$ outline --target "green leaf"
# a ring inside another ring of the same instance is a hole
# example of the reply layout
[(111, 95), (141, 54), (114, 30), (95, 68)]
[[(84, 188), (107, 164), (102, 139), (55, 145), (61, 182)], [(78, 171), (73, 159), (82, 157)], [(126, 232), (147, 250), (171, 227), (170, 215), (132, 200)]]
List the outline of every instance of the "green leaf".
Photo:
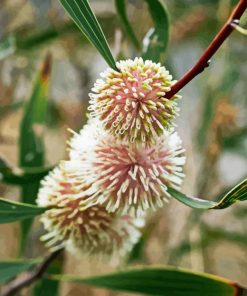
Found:
[(23, 168), (33, 168), (42, 167), (44, 164), (44, 158), (43, 135), (44, 127), (46, 120), (46, 116), (48, 104), (48, 81), (50, 73), (51, 67), (51, 58), (49, 54), (46, 58), (41, 70), (35, 82), (31, 97), (26, 106), (22, 120), (20, 128), (20, 134), (19, 147), (20, 145), (19, 160), (20, 166)]
[[(18, 30), (13, 34), (8, 36), (2, 41), (0, 41), (0, 60), (6, 58), (11, 55), (17, 53), (22, 53), (25, 51), (31, 52), (29, 51), (35, 48), (39, 48), (46, 43), (51, 41), (56, 38), (62, 38), (64, 35), (78, 31), (74, 23), (71, 22), (64, 24), (57, 26), (52, 25), (50, 26), (45, 26), (45, 28), (39, 28), (39, 31), (35, 30), (30, 33), (30, 32), (23, 34), (22, 28)], [(7, 50), (3, 51), (2, 47), (7, 47)]]
[(149, 59), (155, 62), (159, 62), (163, 63), (164, 61), (165, 54), (168, 44), (169, 40), (169, 36), (170, 24), (168, 12), (166, 6), (159, 0), (144, 0), (147, 2), (148, 8), (152, 18), (154, 24), (154, 28), (151, 28), (146, 35), (143, 41), (143, 56), (144, 60)]
[(23, 36), (22, 32), (17, 30), (16, 34), (17, 44), (17, 51), (23, 52), (28, 50), (29, 51), (36, 48), (40, 48), (43, 45), (45, 45), (51, 41), (58, 38), (58, 39), (62, 39), (65, 35), (70, 34), (70, 35), (78, 32), (76, 25), (72, 22), (67, 22), (64, 24), (62, 24), (58, 26), (56, 23), (55, 27), (53, 24), (49, 26), (47, 24), (44, 28), (42, 27), (37, 30), (33, 31), (27, 35)]
[[(48, 104), (48, 85), (51, 69), (51, 56), (48, 54), (38, 75), (32, 92), (31, 97), (26, 106), (20, 128), (19, 153), (19, 164), (21, 168), (35, 168), (44, 166), (45, 158), (45, 154), (43, 142), (43, 138), (44, 126), (46, 122), (46, 116)], [(30, 183), (22, 186), (21, 196), (21, 201), (26, 203), (35, 204), (39, 187), (39, 180), (35, 181), (33, 179)], [(21, 247), (22, 251), (25, 246), (26, 239), (32, 224), (32, 220), (33, 219), (22, 221), (21, 242)]]
[(245, 179), (239, 184), (238, 184), (223, 196), (218, 202), (205, 200), (198, 198), (192, 197), (178, 191), (172, 188), (168, 188), (168, 192), (172, 195), (171, 196), (188, 206), (192, 208), (201, 209), (223, 209), (228, 207), (235, 203), (242, 201), (246, 201), (247, 199), (247, 179)]
[(197, 273), (173, 268), (163, 268), (161, 267), (157, 268), (151, 267), (153, 268), (142, 268), (119, 272), (106, 275), (88, 278), (84, 278), (70, 275), (59, 276), (55, 277), (60, 280), (76, 282), (109, 289), (123, 291), (138, 293), (142, 293), (146, 295), (184, 296), (227, 296), (242, 295), (238, 293), (243, 289), (231, 281), (213, 275)]
[(16, 101), (18, 102), (13, 102), (9, 104), (3, 105), (0, 106), (0, 116), (5, 116), (10, 113), (17, 110), (23, 106), (23, 101)]
[(149, 222), (147, 226), (143, 229), (141, 238), (139, 240), (135, 245), (129, 255), (127, 263), (131, 263), (139, 261), (145, 262), (145, 253), (144, 255), (145, 245), (146, 243), (150, 237), (152, 233), (154, 228), (154, 225), (156, 222), (155, 218), (154, 220), (152, 219), (153, 220), (149, 220)]
[[(33, 296), (54, 296), (59, 295), (59, 289), (60, 283), (57, 281), (47, 279), (43, 279), (39, 281), (34, 288), (32, 295)], [(49, 274), (49, 272), (46, 272), (46, 274)]]
[[(52, 24), (39, 27), (37, 29), (27, 32), (19, 26), (12, 35), (15, 39), (15, 51), (11, 54), (24, 54), (33, 50), (41, 47), (57, 39), (61, 40), (63, 38), (69, 35), (74, 37), (78, 40), (78, 34), (81, 38), (81, 33), (76, 25), (72, 20), (68, 22), (54, 25)], [(114, 32), (114, 27), (112, 26), (112, 22), (115, 21), (115, 16), (102, 14), (102, 17), (100, 14), (98, 18), (104, 27), (108, 36), (112, 36)], [(79, 39), (81, 45), (87, 44), (88, 40), (87, 37)], [(0, 114), (2, 108), (0, 106)], [(7, 36), (6, 39), (11, 37)]]
[(32, 218), (43, 213), (48, 209), (46, 208), (42, 208), (29, 204), (22, 203), (10, 201), (6, 199), (2, 198), (0, 198), (0, 224), (3, 224), (10, 223), (30, 218)]
[(138, 40), (136, 36), (128, 19), (126, 9), (126, 5), (125, 0), (115, 0), (115, 6), (118, 14), (120, 18), (124, 29), (129, 38), (132, 42), (134, 46), (138, 49), (140, 49), (140, 45)]
[(114, 59), (111, 52), (103, 32), (87, 0), (59, 0), (64, 8), (69, 14), (70, 16), (80, 29), (85, 35), (88, 39), (97, 49), (108, 64), (111, 67), (116, 70), (117, 70)]
[(14, 278), (21, 273), (26, 271), (33, 267), (36, 263), (35, 261), (3, 261), (1, 262), (0, 263), (0, 284), (3, 284), (9, 281)]
[(128, 263), (136, 262), (137, 261), (142, 259), (145, 245), (145, 240), (144, 236), (142, 236), (139, 241), (135, 244), (129, 255), (128, 259)]
[(6, 39), (2, 40), (0, 40), (0, 60), (1, 60), (11, 55), (15, 52), (16, 48), (16, 41), (14, 36), (13, 35), (9, 35)]
[[(39, 280), (35, 286), (32, 295), (35, 296), (54, 296), (59, 295), (59, 290), (60, 282), (46, 278), (42, 278), (44, 279)], [(62, 274), (63, 272), (63, 268), (64, 258), (62, 257), (58, 257), (57, 259), (52, 262), (46, 272), (47, 275)]]
[(36, 181), (39, 181), (45, 176), (49, 173), (49, 171), (53, 169), (53, 167), (49, 167), (45, 168), (44, 167), (38, 168), (15, 168), (11, 167), (0, 155), (0, 182), (1, 182), (13, 185), (18, 185), (29, 184)]
[(168, 189), (168, 193), (173, 197), (179, 201), (192, 208), (201, 209), (210, 209), (214, 207), (216, 203), (212, 201), (205, 200), (198, 198), (189, 196), (184, 194), (185, 193), (180, 192), (173, 188), (169, 187)]

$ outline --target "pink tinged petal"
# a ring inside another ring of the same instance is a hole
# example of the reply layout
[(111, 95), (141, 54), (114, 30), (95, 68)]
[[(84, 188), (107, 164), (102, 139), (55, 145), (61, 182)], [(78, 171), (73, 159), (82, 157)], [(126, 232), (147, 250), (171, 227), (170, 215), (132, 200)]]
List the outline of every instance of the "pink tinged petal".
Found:
[[(104, 121), (103, 127), (111, 134), (132, 143), (136, 142), (140, 142), (152, 144), (158, 140), (154, 131), (158, 126), (160, 134), (173, 125), (172, 120), (178, 113), (178, 108), (175, 99), (179, 96), (175, 96), (169, 100), (165, 99), (166, 92), (169, 91), (173, 83), (172, 78), (168, 71), (163, 67), (150, 61), (143, 61), (140, 57), (133, 60), (121, 61), (117, 63), (119, 72), (109, 69), (102, 75), (102, 79), (97, 80), (92, 90), (89, 110), (92, 116)], [(146, 118), (145, 114), (152, 114), (153, 120)], [(135, 121), (138, 117), (142, 119), (140, 123)], [(147, 126), (146, 121), (149, 125), (153, 125), (153, 129), (149, 126)], [(122, 113), (120, 117), (117, 114)], [(132, 122), (127, 125), (126, 122)], [(162, 117), (162, 121), (158, 120)], [(116, 114), (116, 117), (112, 114)]]

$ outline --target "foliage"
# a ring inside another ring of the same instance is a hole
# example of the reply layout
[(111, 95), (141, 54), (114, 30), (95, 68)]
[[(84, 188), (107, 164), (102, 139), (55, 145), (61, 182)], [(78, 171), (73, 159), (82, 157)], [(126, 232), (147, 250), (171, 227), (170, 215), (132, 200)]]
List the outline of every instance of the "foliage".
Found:
[[(28, 242), (28, 237), (34, 218), (44, 213), (49, 209), (35, 206), (35, 202), (40, 184), (40, 180), (46, 176), (53, 167), (46, 165), (46, 153), (43, 139), (45, 127), (47, 122), (49, 85), (51, 73), (51, 57), (48, 53), (34, 83), (30, 97), (25, 104), (19, 132), (19, 162), (18, 167), (10, 165), (4, 158), (0, 157), (0, 179), (2, 183), (21, 187), (21, 202), (11, 201), (0, 197), (0, 224), (5, 224), (21, 221), (20, 248), (20, 253), (22, 257)], [(226, 296), (245, 295), (246, 290), (231, 280), (207, 274), (169, 267), (151, 267), (129, 268), (110, 274), (87, 278), (80, 276), (69, 275), (63, 274), (63, 257), (48, 263), (44, 260), (45, 276), (36, 276), (37, 284), (34, 288), (33, 295), (51, 295), (59, 295), (59, 281), (65, 281), (74, 282), (119, 291), (157, 295), (189, 296), (198, 295)], [(74, 22), (93, 45), (112, 69), (118, 71), (112, 52), (101, 27), (88, 0), (59, 0), (62, 5), (72, 20), (58, 27), (51, 25), (28, 37), (23, 34), (9, 34), (0, 41), (0, 60), (4, 60), (14, 54), (27, 54), (30, 49), (38, 47), (56, 38), (60, 40), (64, 35), (69, 36), (71, 32), (76, 32)], [(230, 149), (245, 156), (246, 152), (244, 141), (246, 137), (246, 128), (244, 124), (225, 135), (222, 131), (222, 126), (226, 123), (227, 129), (234, 121), (234, 116), (227, 108), (226, 121), (219, 120), (216, 115), (217, 104), (222, 100), (232, 103), (229, 97), (239, 96), (240, 90), (235, 94), (234, 89), (241, 77), (239, 69), (231, 64), (225, 68), (223, 77), (206, 86), (203, 104), (203, 111), (199, 120), (199, 127), (196, 131), (197, 137), (197, 148), (201, 154), (207, 152), (205, 163), (209, 161), (211, 144), (217, 144), (217, 151)], [(169, 45), (171, 26), (168, 8), (176, 9), (175, 5), (179, 6), (177, 13), (182, 11), (185, 16), (192, 4), (203, 5), (203, 1), (179, 1), (175, 4), (166, 1), (167, 5), (161, 0), (143, 0), (144, 4), (151, 18), (153, 25), (146, 34), (141, 45), (140, 38), (128, 17), (128, 0), (115, 0), (116, 11), (120, 19), (125, 33), (134, 47), (132, 53), (162, 64), (168, 56), (167, 51)], [(169, 186), (168, 191), (171, 197), (191, 208), (200, 210), (223, 209), (247, 200), (247, 179), (240, 182), (235, 186), (222, 194), (218, 200), (211, 198), (210, 183), (207, 176), (200, 177), (204, 182), (195, 195), (205, 195), (204, 199), (190, 196)], [(201, 241), (192, 242), (186, 239), (181, 241), (179, 245), (171, 251), (169, 255), (173, 264), (179, 263), (182, 256), (193, 249), (198, 249), (209, 246), (213, 242), (222, 239), (237, 243), (242, 246), (246, 247), (246, 239), (242, 234), (215, 227), (210, 227), (200, 221), (196, 220), (201, 232)], [(0, 262), (0, 284), (6, 284), (22, 273), (32, 274), (32, 270), (41, 263), (41, 259), (33, 260), (24, 259)], [(143, 231), (143, 236), (136, 245), (129, 257), (128, 263), (139, 261), (144, 261), (145, 248), (151, 236), (151, 227)], [(1, 107), (0, 112), (1, 117), (23, 107), (23, 102), (12, 102)], [(186, 24), (183, 23), (176, 32), (186, 34)], [(211, 157), (212, 168), (219, 159), (218, 154)], [(202, 211), (197, 211), (196, 215), (191, 215), (190, 219), (201, 218)], [(245, 210), (242, 202), (237, 209), (239, 214), (242, 209), (244, 217)], [(245, 30), (239, 26), (235, 26), (236, 30), (244, 34)], [(214, 8), (219, 2), (210, 1), (210, 7)], [(188, 21), (190, 27), (196, 28), (197, 23), (193, 26), (191, 17)], [(209, 175), (211, 171), (204, 172), (206, 166), (202, 167), (203, 174)], [(230, 56), (226, 55), (223, 65), (228, 61)], [(216, 120), (218, 125), (216, 130), (214, 124)], [(241, 214), (235, 215), (241, 220)], [(213, 133), (215, 137), (210, 138)]]
[(35, 261), (29, 261), (25, 260), (19, 261), (21, 260), (16, 261), (12, 260), (14, 261), (1, 261), (0, 264), (0, 284), (2, 284), (12, 279), (22, 272), (26, 271), (34, 266), (37, 262)]
[[(168, 11), (164, 3), (159, 0), (144, 0), (147, 4), (149, 13), (150, 13), (153, 22), (153, 26), (146, 34), (143, 40), (142, 55), (145, 60), (149, 59), (155, 62), (164, 62), (165, 53), (168, 45), (170, 32), (170, 24)], [(138, 51), (140, 51), (140, 44), (128, 19), (127, 14), (126, 0), (115, 0), (116, 8), (123, 25), (125, 31), (131, 41)]]
[(9, 165), (4, 159), (0, 157), (0, 172), (2, 177), (1, 180), (2, 182), (13, 185), (18, 185), (29, 184), (32, 182), (41, 180), (44, 176), (46, 176), (48, 172), (52, 169), (51, 167), (29, 168), (15, 168)]
[[(43, 139), (48, 103), (48, 85), (51, 69), (51, 56), (47, 55), (41, 70), (37, 78), (32, 91), (31, 97), (26, 105), (20, 128), (19, 151), (19, 164), (21, 168), (34, 168), (43, 167), (45, 164), (45, 153), (44, 148)], [(39, 178), (35, 183), (34, 178), (31, 182), (22, 185), (21, 194), (21, 202), (35, 204), (36, 199), (39, 186)], [(27, 241), (27, 237), (32, 224), (32, 219), (22, 222), (21, 250), (23, 251)]]
[(108, 45), (106, 39), (100, 26), (87, 0), (74, 0), (70, 1), (66, 0), (60, 0), (61, 3), (77, 25), (89, 40), (98, 50), (104, 58), (111, 68), (116, 69), (115, 62)]
[(138, 40), (136, 36), (128, 19), (126, 8), (126, 1), (124, 0), (115, 0), (115, 3), (116, 9), (121, 20), (125, 31), (129, 38), (132, 42), (134, 46), (138, 49), (140, 49), (140, 45)]
[(170, 24), (168, 12), (166, 6), (159, 0), (144, 0), (147, 2), (148, 8), (153, 19), (154, 27), (149, 30), (145, 37), (143, 41), (143, 59), (151, 59), (152, 61), (159, 62), (163, 63), (164, 61), (165, 53), (168, 45), (169, 39)]
[(65, 281), (71, 281), (115, 290), (132, 292), (137, 293), (142, 293), (146, 295), (174, 295), (172, 296), (189, 295), (191, 296), (199, 294), (203, 296), (213, 295), (222, 296), (234, 296), (242, 289), (231, 281), (214, 276), (206, 274), (195, 273), (188, 271), (170, 268), (166, 268), (158, 267), (160, 268), (151, 267), (149, 268), (133, 269), (112, 274), (89, 278), (84, 278), (77, 276), (64, 275), (56, 278)]
[(41, 214), (46, 211), (46, 208), (39, 208), (35, 206), (28, 204), (21, 203), (9, 201), (6, 199), (0, 198), (0, 206), (1, 204), (0, 213), (0, 224), (15, 222), (21, 220), (23, 220), (28, 219)]
[(169, 193), (175, 198), (186, 205), (197, 209), (224, 209), (230, 206), (235, 203), (242, 201), (246, 201), (247, 199), (247, 179), (245, 179), (239, 184), (238, 184), (223, 196), (221, 200), (217, 202), (205, 200), (193, 197), (188, 196), (172, 188), (169, 188)]

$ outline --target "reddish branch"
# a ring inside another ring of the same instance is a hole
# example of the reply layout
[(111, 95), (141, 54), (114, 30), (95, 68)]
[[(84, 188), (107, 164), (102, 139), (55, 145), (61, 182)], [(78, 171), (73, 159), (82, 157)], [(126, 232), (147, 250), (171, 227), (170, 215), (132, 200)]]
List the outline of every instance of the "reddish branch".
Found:
[(204, 71), (205, 68), (209, 66), (210, 61), (213, 56), (224, 42), (229, 36), (233, 32), (234, 28), (233, 24), (238, 24), (241, 17), (247, 8), (247, 0), (240, 0), (238, 4), (231, 15), (228, 20), (216, 36), (208, 47), (195, 65), (180, 79), (173, 85), (170, 91), (166, 94), (166, 98), (171, 98), (199, 74)]
[(247, 289), (239, 286), (239, 285), (235, 283), (235, 284), (232, 285), (236, 288), (236, 291), (234, 295), (235, 296), (247, 296)]
[(44, 260), (41, 264), (37, 266), (33, 269), (23, 275), (20, 276), (15, 279), (8, 284), (0, 295), (1, 296), (12, 296), (14, 295), (23, 288), (28, 286), (39, 279), (43, 277), (51, 263), (61, 254), (62, 250), (61, 249), (57, 251), (53, 253), (52, 253), (46, 258)]

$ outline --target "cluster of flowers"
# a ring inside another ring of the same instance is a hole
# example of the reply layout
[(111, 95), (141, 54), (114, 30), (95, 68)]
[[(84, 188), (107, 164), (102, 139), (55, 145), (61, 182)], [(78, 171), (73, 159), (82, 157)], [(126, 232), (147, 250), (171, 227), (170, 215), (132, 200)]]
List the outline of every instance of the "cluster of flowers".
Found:
[(64, 247), (72, 251), (80, 251), (81, 253), (94, 254), (98, 253), (109, 254), (116, 252), (123, 255), (130, 250), (140, 237), (140, 229), (144, 224), (146, 210), (150, 208), (154, 210), (162, 206), (169, 199), (168, 186), (179, 188), (184, 176), (182, 169), (185, 162), (184, 151), (181, 145), (181, 141), (173, 127), (172, 120), (177, 114), (178, 110), (176, 100), (178, 96), (168, 99), (164, 98), (173, 83), (171, 75), (163, 66), (140, 58), (133, 60), (121, 61), (117, 63), (118, 72), (112, 69), (106, 70), (96, 82), (90, 96), (90, 104), (91, 118), (79, 134), (75, 133), (69, 143), (69, 160), (61, 162), (42, 182), (37, 201), (38, 205), (51, 208), (43, 214), (41, 220), (47, 232), (42, 238), (50, 248), (54, 249)]

